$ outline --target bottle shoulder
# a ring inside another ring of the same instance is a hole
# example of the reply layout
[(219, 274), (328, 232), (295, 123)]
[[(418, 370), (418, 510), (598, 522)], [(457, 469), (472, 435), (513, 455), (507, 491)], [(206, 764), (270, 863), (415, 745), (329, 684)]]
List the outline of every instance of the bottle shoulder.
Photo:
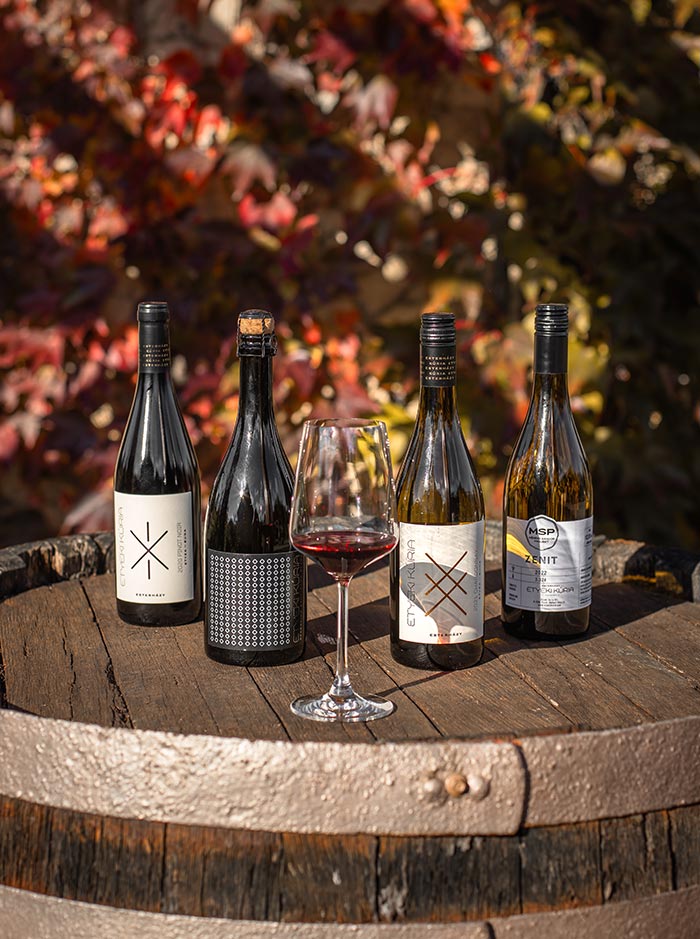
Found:
[(152, 493), (156, 487), (163, 492), (175, 492), (199, 489), (200, 473), (195, 453), (173, 388), (168, 376), (168, 382), (146, 382), (138, 384), (115, 464), (114, 484), (118, 491)]
[(458, 418), (448, 421), (433, 418), (424, 422), (418, 421), (404, 458), (397, 483), (398, 521), (433, 524), (474, 521), (484, 517), (484, 502), (479, 479), (461, 428)]

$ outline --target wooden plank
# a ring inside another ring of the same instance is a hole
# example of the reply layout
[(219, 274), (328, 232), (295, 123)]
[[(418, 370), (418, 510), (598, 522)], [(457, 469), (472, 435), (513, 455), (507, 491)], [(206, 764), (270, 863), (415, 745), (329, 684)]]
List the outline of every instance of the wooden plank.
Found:
[(360, 603), (351, 609), (350, 632), (394, 683), (399, 686), (435, 729), (445, 736), (468, 737), (522, 734), (541, 730), (568, 729), (572, 724), (542, 697), (486, 650), (480, 665), (463, 672), (447, 672), (413, 669), (396, 662), (392, 659), (388, 637), (388, 611), (386, 605), (386, 573), (380, 570), (362, 577), (354, 599)]
[(675, 808), (669, 812), (671, 831), (671, 844), (674, 866), (674, 888), (679, 889), (700, 884), (700, 805)]
[(0, 641), (2, 645), (7, 703), (35, 714), (105, 725), (129, 725), (128, 715), (124, 713), (118, 694), (109, 679), (109, 659), (79, 581), (68, 581), (35, 589), (4, 601), (0, 606)]
[(265, 832), (224, 831), (196, 826), (167, 825), (161, 912), (247, 920), (278, 920), (280, 915), (280, 872), (282, 852), (281, 835)]
[(599, 621), (594, 614), (591, 632), (579, 639), (567, 641), (566, 647), (577, 660), (586, 668), (597, 674), (635, 705), (645, 710), (657, 721), (700, 713), (700, 690), (676, 672), (668, 668), (655, 657)]
[[(305, 652), (301, 661), (287, 665), (259, 667), (250, 671), (260, 690), (273, 709), (289, 738), (294, 741), (357, 741), (370, 742), (374, 739), (366, 724), (339, 724), (313, 721), (299, 717), (291, 712), (290, 704), (297, 697), (308, 694), (322, 694), (329, 690), (333, 679), (333, 669), (321, 654), (315, 643), (307, 636)], [(324, 632), (335, 629), (335, 619), (311, 592), (307, 599), (307, 628), (310, 632), (317, 628)]]
[(3, 884), (23, 889), (46, 892), (49, 859), (48, 848), (50, 844), (51, 822), (51, 809), (0, 795), (0, 879)]
[(676, 614), (675, 607), (668, 610), (659, 611), (618, 627), (617, 632), (649, 652), (670, 668), (691, 680), (697, 687), (700, 682), (700, 617), (697, 623)]
[[(414, 702), (384, 670), (378, 660), (389, 643), (388, 631), (389, 627), (388, 600), (385, 596), (368, 602), (365, 597), (377, 594), (376, 586), (382, 584), (380, 580), (370, 581), (368, 577), (364, 579), (370, 588), (369, 594), (358, 590), (351, 597), (352, 607), (349, 613), (349, 637), (348, 658), (351, 680), (357, 692), (374, 693), (393, 701), (397, 708), (390, 717), (369, 723), (367, 727), (375, 739), (389, 741), (430, 739), (440, 738), (440, 732)], [(336, 643), (336, 605), (328, 607), (330, 599), (328, 591), (322, 593), (322, 602), (328, 614), (311, 623), (309, 632), (318, 649), (323, 653), (330, 668), (334, 667)]]
[(281, 890), (282, 922), (323, 922), (346, 923), (370, 922), (376, 918), (376, 838), (368, 835), (349, 835), (332, 837), (321, 835), (298, 835), (286, 833), (282, 836), (284, 851)]
[(417, 839), (386, 837), (380, 839), (377, 867), (379, 920), (385, 922), (423, 920), (438, 922), (449, 922), (520, 913), (520, 847), (518, 836), (493, 838), (465, 837), (460, 838), (446, 837)]
[(530, 829), (521, 836), (521, 887), (522, 909), (524, 913), (600, 904), (602, 900), (599, 849), (599, 822), (592, 822), (573, 825), (565, 825), (548, 828)]
[(668, 819), (665, 811), (625, 818), (600, 821), (601, 843), (601, 866), (603, 878), (603, 895), (605, 902), (621, 900), (667, 892), (673, 889), (672, 861), (669, 842)]
[[(540, 730), (568, 729), (572, 724), (540, 695), (498, 660), (486, 649), (480, 665), (463, 671), (445, 672), (413, 669), (393, 661), (387, 639), (371, 641), (365, 640), (363, 645), (386, 673), (398, 685), (443, 736), (468, 737), (523, 734)], [(377, 605), (384, 601), (375, 601), (355, 611), (353, 631), (358, 630), (357, 635), (368, 636), (378, 621)]]
[(201, 622), (174, 628), (135, 627), (123, 623), (118, 617), (114, 600), (112, 578), (105, 575), (86, 579), (84, 586), (111, 659), (114, 674), (127, 706), (134, 728), (141, 729), (166, 730), (189, 734), (235, 735), (276, 739), (282, 737), (283, 733), (270, 708), (245, 669), (224, 666), (209, 659), (204, 655)]
[(635, 725), (649, 720), (650, 716), (644, 709), (632, 703), (615, 688), (594, 672), (584, 667), (568, 648), (566, 644), (544, 640), (538, 641), (521, 640), (505, 632), (500, 617), (500, 599), (493, 594), (487, 597), (486, 607), (491, 616), (487, 623), (486, 646), (504, 664), (533, 688), (576, 727), (595, 730)]

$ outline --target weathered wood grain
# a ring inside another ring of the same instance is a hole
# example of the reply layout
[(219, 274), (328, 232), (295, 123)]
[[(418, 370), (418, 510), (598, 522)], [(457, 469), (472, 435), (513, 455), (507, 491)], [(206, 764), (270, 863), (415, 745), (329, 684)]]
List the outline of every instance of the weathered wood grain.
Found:
[(533, 829), (519, 835), (487, 838), (342, 836), (281, 834), (218, 829), (103, 817), (0, 797), (0, 883), (39, 893), (122, 908), (239, 920), (302, 922), (458, 922), (480, 920), (528, 912), (554, 910), (647, 897), (700, 882), (700, 806), (607, 821)]
[(119, 697), (109, 679), (109, 659), (100, 635), (93, 623), (92, 614), (79, 582), (67, 581), (28, 592), (9, 599), (0, 605), (0, 643), (2, 647), (5, 676), (5, 693), (9, 704), (38, 715), (105, 724), (129, 724), (120, 709)]
[(488, 918), (498, 909), (501, 916), (520, 912), (520, 852), (518, 836), (493, 838), (466, 837), (462, 838), (447, 837), (416, 839), (386, 837), (380, 838), (378, 864), (378, 910), (380, 920), (386, 922), (420, 920), (447, 922)]
[(604, 820), (600, 822), (601, 842), (601, 862), (603, 877), (603, 894), (605, 902), (629, 899), (642, 895), (648, 896), (673, 890), (672, 860), (669, 839), (669, 821), (665, 811), (626, 818)]
[(526, 913), (555, 908), (561, 909), (600, 904), (602, 900), (600, 867), (599, 822), (575, 824), (549, 828), (531, 829), (521, 835), (521, 889), (522, 911)]
[(583, 666), (597, 674), (635, 705), (645, 711), (655, 720), (663, 720), (700, 713), (700, 688), (667, 666), (656, 657), (600, 621), (595, 613), (592, 618), (592, 625), (590, 633), (579, 639), (569, 641), (566, 647)]
[(588, 729), (604, 729), (639, 724), (651, 719), (651, 715), (628, 699), (598, 674), (582, 665), (566, 644), (544, 640), (538, 641), (521, 640), (506, 633), (499, 618), (500, 599), (491, 594), (487, 599), (486, 607), (491, 616), (487, 623), (486, 644), (489, 651), (550, 703), (573, 726)]
[(163, 886), (160, 911), (168, 913), (187, 912), (192, 915), (249, 920), (278, 920), (281, 913), (281, 874), (282, 840), (280, 835), (266, 832), (223, 832), (213, 828), (169, 825), (165, 827), (165, 853), (163, 869)]
[(117, 616), (110, 575), (85, 579), (84, 587), (111, 661), (115, 680), (123, 696), (134, 728), (176, 731), (180, 733), (253, 736), (277, 739), (285, 736), (269, 706), (246, 670), (226, 667), (210, 660), (204, 655), (201, 622), (175, 628), (140, 628), (124, 624)]
[(281, 885), (282, 920), (290, 922), (370, 922), (376, 919), (376, 838), (366, 835), (334, 837), (319, 835), (304, 836), (286, 833), (283, 837), (283, 861)]
[(700, 883), (700, 805), (675, 808), (669, 812), (671, 828), (671, 843), (673, 858), (674, 884), (675, 890)]

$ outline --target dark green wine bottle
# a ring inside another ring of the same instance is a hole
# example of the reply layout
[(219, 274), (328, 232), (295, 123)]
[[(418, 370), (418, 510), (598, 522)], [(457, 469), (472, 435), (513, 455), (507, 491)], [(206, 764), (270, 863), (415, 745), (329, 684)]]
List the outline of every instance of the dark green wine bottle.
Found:
[(306, 616), (306, 559), (290, 545), (289, 527), (294, 476), (281, 443), (275, 421), (272, 396), (272, 361), (277, 349), (273, 316), (262, 310), (250, 310), (240, 314), (238, 324), (238, 353), (240, 360), (240, 390), (238, 415), (232, 438), (211, 491), (205, 525), (206, 568), (205, 651), (209, 657), (223, 663), (249, 666), (282, 664), (297, 660), (304, 651)]
[(462, 431), (456, 403), (456, 333), (453, 313), (426, 313), (421, 319), (421, 384), (418, 415), (397, 482), (397, 514), (399, 525), (399, 543), (390, 560), (390, 621), (392, 657), (402, 664), (425, 669), (460, 669), (476, 664), (483, 653), (484, 590), (484, 504), (481, 489)]
[(507, 631), (524, 638), (568, 637), (586, 632), (590, 621), (593, 524), (593, 497), (590, 471), (571, 411), (567, 381), (568, 307), (562, 304), (543, 304), (536, 307), (533, 388), (529, 408), (507, 469), (504, 488), (502, 620)]

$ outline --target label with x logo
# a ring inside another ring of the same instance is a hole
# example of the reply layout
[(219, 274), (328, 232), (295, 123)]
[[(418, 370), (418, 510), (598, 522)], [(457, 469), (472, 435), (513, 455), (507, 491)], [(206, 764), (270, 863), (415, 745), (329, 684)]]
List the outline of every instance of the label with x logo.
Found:
[(399, 638), (422, 643), (453, 643), (471, 641), (483, 635), (484, 602), (484, 521), (473, 523), (446, 525), (420, 525), (409, 523), (400, 523), (399, 544), (400, 588), (399, 597)]
[(127, 494), (115, 491), (115, 561), (118, 599), (139, 603), (169, 603), (192, 599), (194, 592), (194, 569), (192, 553), (193, 513), (192, 493), (183, 493), (148, 496)]

